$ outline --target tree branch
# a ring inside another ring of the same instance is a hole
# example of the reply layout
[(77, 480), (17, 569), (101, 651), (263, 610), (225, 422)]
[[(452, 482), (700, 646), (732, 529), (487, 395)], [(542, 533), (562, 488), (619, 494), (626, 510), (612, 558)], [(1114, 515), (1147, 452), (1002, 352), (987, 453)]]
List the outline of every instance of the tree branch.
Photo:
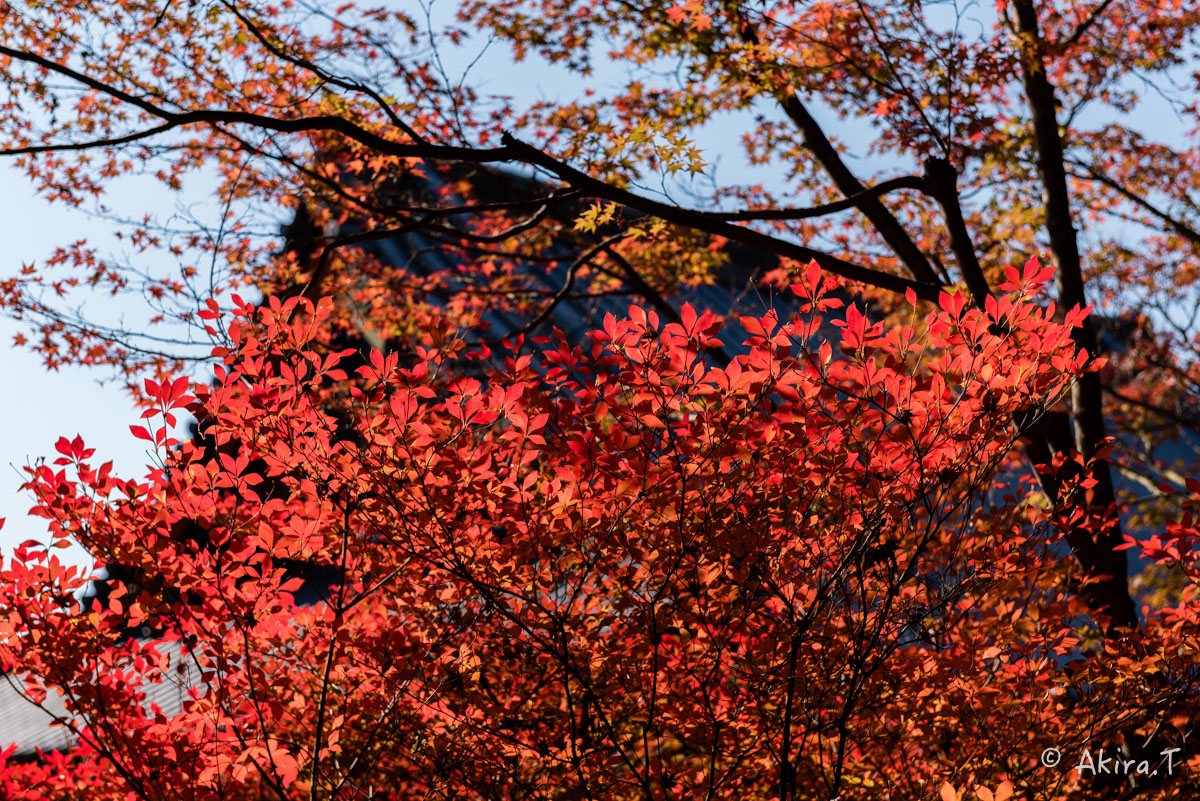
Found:
[(938, 283), (938, 277), (925, 256), (915, 244), (892, 213), (885, 208), (877, 196), (866, 194), (863, 186), (847, 167), (816, 121), (809, 113), (793, 90), (780, 102), (786, 114), (801, 131), (805, 146), (830, 176), (838, 190), (848, 198), (861, 197), (856, 206), (871, 223), (902, 262), (916, 281), (929, 284)]
[[(1046, 73), (1044, 47), (1033, 0), (1012, 0), (1016, 21), (1003, 17), (1020, 51), (1021, 78), (1029, 106), (1037, 155), (1037, 165), (1043, 189), (1044, 211), (1061, 306), (1065, 309), (1086, 306), (1081, 259), (1072, 220), (1063, 146), (1056, 116), (1055, 90)], [(1089, 594), (1096, 609), (1109, 615), (1115, 627), (1137, 627), (1137, 614), (1128, 590), (1126, 552), (1114, 550), (1122, 541), (1119, 526), (1110, 528), (1086, 544), (1077, 536), (1071, 546), (1088, 576), (1105, 576)], [(1094, 371), (1083, 374), (1071, 389), (1071, 415), (1076, 449), (1087, 462), (1096, 454), (1106, 436), (1099, 375)], [(1089, 498), (1088, 508), (1096, 516), (1106, 515), (1115, 498), (1112, 476), (1106, 461), (1095, 462), (1093, 477), (1097, 482)], [(1087, 324), (1073, 329), (1075, 345), (1093, 356), (1098, 351), (1094, 330)]]
[[(153, 133), (162, 133), (172, 128), (195, 124), (247, 124), (267, 130), (289, 133), (309, 132), (324, 130), (338, 133), (382, 154), (399, 157), (483, 163), (511, 160), (512, 154), (504, 148), (482, 149), (456, 146), (398, 142), (378, 135), (341, 117), (329, 115), (284, 119), (238, 110), (196, 110), (174, 112), (110, 85), (96, 80), (71, 68), (35, 54), (0, 45), (0, 55), (38, 66), (140, 109), (150, 115), (163, 120), (166, 124), (154, 129)], [(0, 151), (0, 155), (13, 155), (18, 150), (38, 152), (24, 148), (11, 151)], [(139, 139), (151, 134), (145, 132)]]
[(156, 127), (130, 133), (125, 135), (75, 143), (65, 143), (42, 145), (34, 145), (0, 150), (0, 155), (6, 156), (27, 155), (56, 152), (82, 151), (127, 144), (151, 137), (177, 127), (175, 123), (168, 122)]
[(957, 172), (948, 160), (940, 157), (931, 157), (926, 160), (924, 183), (928, 192), (938, 203), (942, 210), (951, 240), (951, 246), (958, 262), (959, 268), (977, 306), (981, 309), (985, 308), (985, 302), (990, 293), (990, 288), (977, 257), (974, 246), (962, 215), (957, 188)]
[(1200, 433), (1200, 420), (1193, 416), (1189, 417), (1171, 409), (1142, 400), (1121, 392), (1112, 386), (1106, 385), (1102, 388), (1106, 394), (1125, 404), (1136, 407), (1166, 420), (1180, 427)]
[(281, 59), (311, 72), (323, 81), (347, 90), (365, 94), (375, 102), (393, 124), (412, 140), (421, 143), (428, 142), (403, 121), (379, 93), (362, 83), (341, 78), (325, 71), (307, 59), (287, 52), (281, 47), (268, 39), (261, 29), (227, 0), (220, 1), (270, 53)]
[[(801, 132), (804, 145), (831, 178), (838, 189), (846, 198), (860, 198), (855, 205), (872, 224), (916, 281), (925, 284), (939, 284), (939, 278), (927, 259), (909, 236), (898, 220), (874, 194), (864, 194), (865, 188), (845, 164), (815, 119), (811, 116), (793, 88), (775, 97), (785, 113)], [(738, 16), (740, 22), (738, 34), (747, 45), (756, 47), (760, 44), (759, 37), (736, 3), (727, 3), (727, 7)]]
[(916, 281), (864, 267), (809, 248), (779, 239), (711, 217), (709, 213), (684, 209), (641, 196), (600, 181), (505, 133), (502, 137), (503, 148), (511, 153), (514, 160), (544, 168), (571, 186), (590, 196), (609, 200), (674, 224), (720, 236), (751, 247), (803, 262), (815, 261), (824, 269), (843, 278), (900, 293), (912, 289), (921, 299), (936, 300), (942, 288), (935, 276), (931, 282)]
[(1099, 19), (1111, 4), (1114, 0), (1103, 0), (1089, 15), (1086, 19), (1077, 26), (1068, 38), (1059, 44), (1058, 47), (1063, 48), (1068, 48), (1076, 44)]
[(579, 269), (588, 263), (600, 253), (609, 249), (615, 244), (628, 236), (628, 232), (621, 232), (600, 241), (589, 248), (572, 262), (568, 267), (564, 282), (541, 311), (518, 331), (505, 335), (505, 339), (514, 339), (534, 331), (544, 322), (550, 318), (557, 307), (567, 298), (575, 283)]
[(725, 213), (717, 212), (695, 212), (704, 217), (732, 222), (739, 221), (750, 221), (795, 220), (819, 217), (858, 207), (868, 198), (875, 198), (898, 189), (909, 189), (925, 191), (925, 179), (920, 176), (900, 176), (867, 188), (852, 196), (836, 201), (808, 208), (792, 209), (764, 209)]
[(1200, 246), (1200, 233), (1176, 218), (1164, 211), (1093, 166), (1077, 160), (1072, 159), (1069, 163), (1085, 171), (1090, 178), (1106, 186), (1168, 225), (1178, 235), (1186, 239), (1194, 245)]
[[(639, 196), (593, 178), (506, 133), (502, 138), (502, 147), (487, 149), (393, 141), (367, 130), (343, 118), (329, 115), (284, 119), (236, 110), (197, 110), (173, 112), (40, 56), (0, 45), (0, 54), (42, 67), (127, 103), (165, 121), (155, 132), (160, 133), (175, 127), (196, 124), (220, 125), (245, 124), (268, 130), (293, 133), (325, 130), (338, 133), (380, 153), (396, 157), (477, 163), (516, 161), (542, 167), (590, 196), (607, 199), (675, 224), (713, 234), (778, 255), (804, 262), (814, 260), (827, 271), (844, 278), (899, 293), (912, 289), (922, 299), (935, 301), (942, 288), (936, 275), (923, 259), (922, 280), (911, 280), (868, 268), (705, 215), (712, 213), (687, 210)], [(855, 180), (856, 194), (866, 193), (866, 199), (859, 201), (868, 205), (879, 202)], [(12, 154), (1, 150), (0, 155)]]

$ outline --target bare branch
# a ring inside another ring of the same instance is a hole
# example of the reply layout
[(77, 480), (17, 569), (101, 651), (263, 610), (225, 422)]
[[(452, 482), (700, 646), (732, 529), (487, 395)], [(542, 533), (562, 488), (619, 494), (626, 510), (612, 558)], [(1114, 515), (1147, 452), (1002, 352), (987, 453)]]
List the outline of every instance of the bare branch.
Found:
[(930, 157), (925, 164), (925, 186), (941, 207), (951, 239), (951, 245), (959, 265), (960, 270), (977, 306), (982, 309), (991, 291), (977, 257), (970, 235), (963, 218), (957, 190), (957, 171), (946, 158)]
[(251, 21), (231, 3), (222, 0), (222, 4), (236, 17), (267, 50), (277, 57), (311, 72), (325, 82), (350, 91), (360, 92), (371, 98), (387, 116), (390, 121), (412, 140), (419, 143), (428, 142), (401, 119), (381, 95), (371, 88), (360, 82), (348, 80), (331, 74), (305, 58), (287, 52), (281, 47), (268, 39), (258, 26)]
[[(672, 223), (718, 235), (778, 255), (802, 261), (815, 260), (825, 269), (844, 278), (896, 292), (912, 289), (920, 298), (935, 301), (942, 287), (932, 269), (922, 258), (926, 280), (911, 280), (861, 266), (806, 247), (704, 216), (706, 212), (691, 211), (642, 197), (593, 178), (506, 133), (502, 138), (502, 147), (489, 149), (397, 142), (375, 134), (341, 117), (327, 115), (285, 119), (236, 110), (197, 110), (173, 112), (37, 55), (0, 45), (0, 54), (43, 67), (130, 104), (166, 121), (156, 132), (162, 132), (174, 127), (196, 124), (222, 125), (245, 124), (268, 130), (297, 133), (324, 130), (338, 133), (380, 153), (397, 157), (477, 163), (516, 161), (545, 168), (576, 189), (591, 196), (611, 200)], [(859, 203), (878, 203), (877, 199), (869, 197)], [(856, 182), (856, 194), (866, 191)]]
[[(839, 190), (847, 197), (861, 195), (865, 188), (846, 166), (816, 121), (793, 91), (782, 102), (785, 113), (802, 131), (805, 145), (830, 176)], [(925, 256), (915, 244), (892, 213), (886, 209), (877, 197), (867, 196), (857, 204), (858, 209), (864, 214), (903, 263), (915, 280), (928, 284), (938, 283), (938, 278)]]
[(925, 191), (925, 179), (920, 176), (901, 176), (880, 183), (849, 197), (836, 201), (808, 208), (761, 209), (726, 213), (714, 212), (695, 212), (704, 217), (732, 222), (739, 221), (754, 221), (797, 220), (819, 217), (858, 207), (869, 198), (875, 198), (899, 189), (909, 189)]
[[(863, 195), (864, 186), (851, 172), (794, 90), (788, 90), (776, 97), (784, 112), (800, 130), (804, 140), (804, 145), (829, 175), (840, 192), (847, 198)], [(872, 224), (916, 281), (925, 284), (939, 284), (938, 276), (926, 257), (916, 245), (895, 216), (888, 210), (876, 196), (865, 196), (855, 205)], [(729, 3), (729, 7), (741, 16), (739, 35), (745, 43), (754, 46), (759, 44), (758, 34), (745, 18), (737, 4)]]
[(1086, 19), (1082, 21), (1064, 41), (1058, 44), (1058, 47), (1064, 48), (1068, 48), (1077, 43), (1100, 18), (1110, 5), (1112, 4), (1113, 0), (1103, 0), (1089, 15)]
[(544, 168), (571, 186), (590, 196), (609, 200), (677, 225), (721, 236), (751, 247), (803, 262), (815, 261), (824, 269), (841, 277), (899, 293), (911, 289), (921, 298), (935, 301), (942, 288), (936, 278), (930, 282), (915, 281), (854, 264), (818, 251), (710, 217), (706, 218), (705, 213), (684, 209), (637, 195), (591, 177), (506, 133), (500, 141), (516, 160)]
[(1076, 176), (1082, 178), (1090, 178), (1106, 186), (1168, 225), (1177, 234), (1195, 245), (1200, 246), (1200, 233), (1180, 220), (1172, 216), (1092, 165), (1073, 159), (1068, 162), (1086, 172), (1087, 176)]
[(120, 136), (76, 143), (63, 143), (48, 145), (35, 145), (16, 148), (0, 149), (0, 155), (6, 156), (27, 155), (55, 152), (82, 151), (117, 146), (134, 142), (166, 132), (178, 126), (170, 122), (162, 125)]
[(623, 239), (630, 235), (624, 231), (604, 239), (590, 247), (568, 266), (566, 277), (560, 289), (555, 292), (549, 303), (532, 319), (518, 331), (505, 336), (508, 338), (515, 338), (530, 333), (543, 323), (550, 318), (554, 311), (566, 298), (575, 284), (578, 270), (593, 259), (598, 254), (605, 251)]
[(1200, 419), (1182, 414), (1175, 410), (1134, 397), (1111, 386), (1105, 385), (1104, 392), (1122, 403), (1136, 407), (1166, 420), (1184, 429), (1200, 433)]
[[(283, 119), (239, 110), (196, 110), (174, 112), (115, 87), (96, 80), (73, 69), (35, 54), (0, 45), (0, 55), (38, 66), (140, 109), (150, 115), (164, 120), (167, 124), (155, 129), (154, 133), (161, 133), (175, 127), (197, 124), (242, 124), (285, 133), (324, 131), (336, 132), (382, 154), (398, 157), (483, 163), (512, 160), (512, 155), (506, 148), (482, 149), (444, 145), (399, 142), (380, 136), (341, 117), (328, 115)], [(0, 150), (0, 155), (13, 155), (13, 152)]]

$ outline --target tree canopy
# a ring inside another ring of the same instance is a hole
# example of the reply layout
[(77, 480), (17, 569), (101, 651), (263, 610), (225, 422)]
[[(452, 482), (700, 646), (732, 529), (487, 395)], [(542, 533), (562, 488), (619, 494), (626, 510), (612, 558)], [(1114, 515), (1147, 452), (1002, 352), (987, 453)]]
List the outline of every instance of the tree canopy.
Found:
[[(126, 177), (148, 174), (180, 193), (210, 181), (212, 219), (112, 218), (130, 251), (120, 258), (73, 240), (3, 281), (0, 305), (30, 325), (19, 339), (46, 359), (120, 371), (144, 417), (132, 430), (156, 455), (146, 476), (121, 479), (77, 437), (29, 469), (27, 485), (50, 536), (7, 553), (0, 579), (0, 665), (35, 705), (61, 693), (75, 746), (31, 761), (5, 751), (0, 789), (8, 798), (148, 798), (1047, 799), (1188, 798), (1194, 781), (1200, 605), (1196, 592), (1198, 323), (1197, 10), (1177, 0), (939, 2), (462, 2), (447, 23), (428, 5), (400, 8), (295, 1), (10, 2), (0, 12), (0, 146), (45, 198), (87, 208)], [(446, 66), (488, 44), (573, 75), (577, 96), (528, 102), (492, 92)], [(556, 325), (570, 302), (628, 301), (581, 337)], [(742, 169), (734, 182), (703, 142), (715, 126), (740, 132)], [(54, 551), (71, 541), (113, 569), (101, 593)], [(104, 295), (144, 298), (151, 320), (129, 329), (104, 321)], [(704, 305), (733, 272), (758, 304)], [(185, 698), (173, 709), (146, 702), (151, 686), (183, 681)], [(308, 568), (325, 571), (319, 599), (302, 598)], [(197, 421), (191, 439), (173, 431), (187, 412)]]

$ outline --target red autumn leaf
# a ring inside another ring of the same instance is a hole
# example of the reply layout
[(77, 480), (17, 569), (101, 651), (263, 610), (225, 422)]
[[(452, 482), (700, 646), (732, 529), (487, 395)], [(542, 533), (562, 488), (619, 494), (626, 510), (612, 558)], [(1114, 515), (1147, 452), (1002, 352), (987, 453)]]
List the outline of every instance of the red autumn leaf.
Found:
[[(894, 799), (963, 801), (947, 776), (983, 799), (1011, 799), (1018, 774), (1023, 798), (1105, 801), (1117, 785), (1043, 763), (1060, 746), (1155, 759), (1195, 734), (1200, 628), (1196, 394), (1200, 373), (1196, 259), (1200, 108), (1177, 102), (1181, 126), (1156, 126), (1155, 94), (1129, 89), (1197, 71), (1195, 3), (1013, 0), (985, 10), (887, 2), (458, 2), (453, 15), (417, 14), (415, 4), (90, 2), (24, 4), (2, 15), (0, 142), (40, 201), (94, 210), (121, 240), (118, 257), (65, 226), (45, 226), (44, 258), (0, 279), (0, 306), (47, 368), (91, 366), (129, 389), (131, 437), (155, 443), (152, 465), (123, 479), (76, 436), (24, 461), (31, 522), (48, 537), (6, 550), (0, 569), (0, 734), (22, 742), (0, 753), (2, 799), (317, 798)], [(1124, 793), (1188, 795), (1184, 754), (1174, 775), (1118, 777)], [(185, 213), (152, 191), (112, 194), (134, 173), (188, 200)], [(62, 725), (8, 735), (32, 699)], [(446, 74), (483, 41), (496, 43), (473, 69)], [(172, 439), (183, 409), (194, 418), (194, 437)], [(81, 393), (72, 410), (103, 408)], [(553, 72), (556, 93), (534, 91)]]

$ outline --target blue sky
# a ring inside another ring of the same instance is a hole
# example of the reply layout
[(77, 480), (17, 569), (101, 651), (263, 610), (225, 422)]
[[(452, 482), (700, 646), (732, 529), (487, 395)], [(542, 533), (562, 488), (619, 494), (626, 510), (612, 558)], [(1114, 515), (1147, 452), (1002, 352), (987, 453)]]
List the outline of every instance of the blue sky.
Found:
[[(127, 430), (137, 416), (111, 373), (69, 366), (57, 371), (46, 371), (39, 358), (27, 349), (11, 346), (12, 336), (23, 328), (21, 324), (0, 316), (0, 342), (4, 342), (3, 380), (0, 384), (0, 418), (6, 421), (0, 447), (0, 514), (7, 519), (0, 533), (0, 547), (6, 550), (23, 540), (45, 537), (44, 521), (26, 516), (32, 502), (27, 494), (17, 492), (23, 480), (23, 467), (38, 456), (55, 456), (53, 446), (59, 436), (79, 436), (105, 460), (114, 460), (114, 470), (123, 475), (140, 475), (147, 460), (144, 450)], [(23, 263), (39, 262), (58, 244), (85, 236), (106, 247), (115, 244), (110, 227), (83, 213), (47, 203), (34, 195), (24, 175), (9, 165), (0, 166), (0, 218), (3, 222), (5, 247), (0, 262), (0, 277), (18, 273)], [(66, 556), (78, 561), (85, 555), (71, 550)], [(96, 298), (95, 304), (112, 303), (113, 298)], [(127, 190), (129, 202), (140, 199), (132, 190)], [(103, 386), (99, 380), (111, 379)]]

